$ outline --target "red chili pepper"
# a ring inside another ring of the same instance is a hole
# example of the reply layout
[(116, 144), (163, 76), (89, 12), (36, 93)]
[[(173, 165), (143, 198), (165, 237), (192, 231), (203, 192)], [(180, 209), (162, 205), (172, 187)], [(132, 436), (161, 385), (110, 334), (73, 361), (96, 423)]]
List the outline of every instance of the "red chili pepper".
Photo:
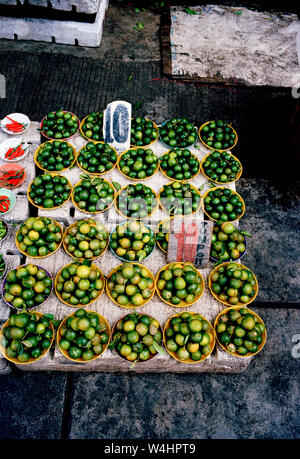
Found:
[(2, 212), (3, 213), (8, 211), (10, 206), (10, 201), (8, 197), (4, 195), (0, 196), (0, 212)]

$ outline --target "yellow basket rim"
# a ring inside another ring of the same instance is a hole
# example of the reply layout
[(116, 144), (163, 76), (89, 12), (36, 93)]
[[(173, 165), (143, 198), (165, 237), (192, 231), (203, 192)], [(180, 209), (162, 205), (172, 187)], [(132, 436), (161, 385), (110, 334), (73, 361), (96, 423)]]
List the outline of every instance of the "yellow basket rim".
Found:
[(247, 309), (251, 313), (257, 318), (258, 318), (260, 322), (258, 323), (262, 323), (265, 327), (265, 325), (262, 319), (254, 311), (250, 309), (246, 306), (239, 305), (237, 306), (232, 306), (222, 310), (217, 316), (214, 323), (214, 328), (215, 332), (216, 340), (220, 347), (226, 352), (234, 356), (243, 358), (246, 357), (251, 357), (257, 354), (262, 350), (265, 345), (267, 337), (267, 335), (266, 326), (263, 335), (262, 342), (258, 347), (258, 348), (257, 352), (253, 353), (248, 353), (244, 355), (241, 355), (236, 352), (232, 352), (228, 351), (224, 345), (219, 341), (218, 336), (216, 330), (216, 326), (218, 325), (220, 317), (225, 314), (230, 310), (239, 310), (243, 308)]
[[(221, 189), (225, 189), (228, 187), (224, 186), (215, 186), (206, 191), (202, 197), (203, 206), (203, 210), (205, 214), (210, 218), (208, 219), (215, 221), (219, 221), (215, 219), (214, 219), (209, 215), (205, 209), (205, 205), (204, 201), (207, 196), (210, 192), (221, 188)], [(239, 197), (242, 202), (243, 206), (243, 210), (241, 215), (240, 215), (234, 220), (228, 220), (226, 221), (232, 223), (241, 219), (245, 213), (246, 205), (245, 207), (245, 202), (241, 195), (236, 191), (230, 189), (231, 192)]]
[(133, 184), (129, 183), (128, 184), (121, 188), (120, 189), (116, 194), (114, 200), (115, 207), (117, 211), (120, 215), (128, 220), (133, 220), (131, 219), (138, 220), (144, 220), (148, 218), (154, 214), (157, 209), (159, 205), (159, 198), (157, 194), (150, 186), (142, 184), (145, 186), (151, 189), (152, 192), (154, 193), (155, 197), (156, 204), (152, 212), (145, 217), (142, 218), (130, 217), (127, 216), (120, 211), (117, 205), (117, 202), (118, 198), (122, 191), (123, 191), (130, 185), (136, 186), (135, 185), (138, 183)]
[[(111, 301), (113, 302), (118, 306), (125, 309), (132, 309), (136, 310), (140, 308), (141, 308), (152, 299), (155, 293), (156, 287), (155, 278), (153, 274), (150, 269), (140, 263), (134, 262), (123, 262), (111, 270), (107, 277), (106, 286), (106, 292)], [(111, 276), (121, 268), (121, 266), (125, 265), (126, 264), (132, 264), (146, 269), (150, 275), (149, 277), (151, 277), (153, 281), (154, 285), (153, 289), (152, 290), (151, 296), (144, 301), (143, 304), (139, 305), (140, 306), (135, 306), (131, 303), (127, 305), (120, 305), (111, 295), (110, 290), (108, 286)]]
[(227, 127), (230, 127), (234, 133), (236, 137), (235, 138), (235, 142), (233, 146), (231, 146), (231, 149), (223, 150), (225, 149), (219, 149), (213, 148), (209, 146), (202, 140), (201, 133), (203, 127), (212, 122), (214, 122), (217, 120), (212, 120), (204, 123), (200, 126), (198, 132), (198, 136), (203, 145), (207, 148), (211, 150), (213, 150), (221, 152), (229, 151), (234, 148), (237, 144), (238, 140), (238, 135), (236, 131), (230, 124), (231, 123), (226, 123)]
[(213, 340), (209, 354), (205, 355), (205, 357), (197, 361), (195, 361), (189, 358), (190, 359), (184, 360), (180, 360), (175, 354), (177, 353), (169, 351), (166, 344), (166, 338), (165, 333), (168, 328), (170, 328), (170, 323), (172, 319), (181, 315), (181, 313), (177, 313), (173, 315), (168, 318), (163, 330), (163, 338), (164, 346), (167, 351), (171, 357), (172, 357), (176, 360), (181, 363), (191, 364), (195, 364), (200, 363), (207, 359), (212, 353), (215, 347), (216, 341), (216, 335), (215, 330), (213, 326), (209, 320), (205, 318), (202, 314), (195, 312), (187, 311), (189, 312), (193, 315), (196, 314), (200, 316), (206, 321), (209, 323), (210, 327), (211, 327), (209, 331), (211, 332), (213, 336)]
[(117, 168), (120, 173), (126, 178), (130, 180), (138, 182), (147, 180), (155, 175), (159, 169), (159, 159), (157, 155), (153, 152), (157, 159), (157, 166), (155, 170), (151, 175), (146, 177), (143, 179), (136, 178), (132, 178), (128, 176), (122, 172), (119, 164), (121, 160), (123, 155), (127, 153), (131, 150), (141, 149), (145, 150), (148, 149), (149, 145), (148, 147), (144, 147), (140, 146), (142, 147), (131, 147), (120, 154), (120, 155), (117, 160)]
[(240, 303), (234, 306), (238, 307), (245, 307), (249, 304), (253, 302), (257, 296), (259, 289), (259, 287), (257, 279), (253, 271), (246, 266), (240, 263), (235, 262), (237, 261), (234, 261), (230, 262), (224, 262), (215, 267), (210, 273), (209, 275), (208, 282), (209, 289), (214, 298), (220, 303), (223, 304), (229, 308), (230, 307), (235, 307), (229, 303), (227, 302), (221, 301), (218, 297), (212, 290), (211, 285), (212, 287), (212, 282), (211, 278), (213, 274), (213, 273), (217, 272), (218, 268), (226, 265), (234, 263), (238, 265), (237, 269), (242, 268), (249, 270), (252, 274), (256, 282), (256, 284), (254, 288), (255, 292), (255, 295), (251, 298), (249, 302), (245, 303)]
[(74, 199), (74, 189), (78, 186), (79, 186), (82, 181), (83, 180), (79, 180), (72, 188), (70, 197), (73, 204), (78, 210), (85, 213), (94, 215), (102, 213), (109, 209), (113, 204), (115, 199), (116, 194), (115, 189), (112, 183), (102, 177), (101, 178), (102, 180), (109, 184), (109, 185), (113, 190), (114, 194), (112, 195), (114, 196), (112, 201), (109, 205), (108, 207), (107, 207), (103, 210), (92, 212), (87, 211), (79, 208)]
[[(213, 152), (214, 150), (210, 152), (202, 159), (202, 160), (200, 164), (201, 171), (204, 176), (209, 180), (212, 182), (222, 186), (230, 184), (237, 182), (241, 176), (243, 172), (243, 168), (241, 163), (239, 159), (231, 153), (228, 153), (239, 163), (240, 167), (240, 170), (235, 179), (231, 181), (227, 182), (221, 182), (213, 180), (205, 173), (203, 166), (204, 163), (207, 159)], [(215, 150), (218, 151), (220, 150)]]
[(54, 280), (54, 290), (57, 297), (60, 301), (70, 307), (77, 308), (77, 309), (82, 308), (84, 308), (90, 305), (99, 299), (103, 293), (105, 289), (105, 286), (106, 282), (105, 277), (103, 273), (97, 265), (93, 264), (92, 263), (90, 267), (100, 272), (101, 276), (101, 280), (103, 281), (103, 285), (97, 297), (93, 299), (88, 303), (83, 305), (82, 304), (76, 305), (72, 305), (66, 301), (62, 299), (60, 294), (57, 290), (57, 288), (58, 278), (62, 271), (64, 269), (68, 267), (72, 264), (74, 263), (83, 264), (77, 259), (69, 263), (61, 268), (57, 273)]
[[(70, 143), (65, 140), (57, 139), (52, 139), (45, 142), (44, 142), (37, 147), (34, 153), (34, 161), (37, 167), (45, 172), (50, 173), (56, 173), (58, 174), (64, 172), (72, 167), (75, 163), (77, 159), (77, 152), (74, 146)], [(47, 143), (52, 143), (55, 141), (64, 142), (68, 143), (66, 144), (73, 149), (74, 157), (74, 158), (70, 166), (61, 170), (62, 171), (50, 171), (41, 166), (37, 159), (38, 152), (41, 147)]]
[[(49, 351), (54, 341), (55, 337), (55, 331), (52, 323), (51, 321), (49, 325), (52, 330), (52, 337), (50, 346), (46, 349), (44, 350), (40, 356), (36, 358), (30, 357), (30, 359), (26, 362), (19, 362), (17, 358), (11, 358), (7, 356), (6, 355), (5, 348), (2, 346), (1, 341), (4, 336), (3, 332), (4, 328), (8, 325), (9, 321), (9, 319), (7, 319), (5, 323), (2, 326), (0, 332), (0, 351), (5, 358), (12, 363), (20, 365), (25, 365), (32, 364), (44, 357)], [(40, 315), (38, 316), (44, 316), (44, 314), (38, 311), (35, 311), (32, 313)], [(30, 312), (28, 311), (24, 311), (28, 313)]]
[(74, 359), (69, 356), (65, 350), (61, 349), (60, 344), (60, 342), (62, 338), (60, 335), (60, 331), (62, 327), (68, 318), (74, 316), (76, 311), (65, 316), (63, 320), (61, 322), (57, 331), (56, 336), (57, 343), (60, 351), (66, 358), (76, 363), (88, 363), (93, 361), (103, 355), (103, 354), (106, 350), (110, 342), (111, 338), (111, 329), (109, 323), (106, 318), (96, 311), (88, 310), (84, 308), (87, 313), (90, 313), (98, 315), (98, 316), (105, 324), (107, 328), (107, 332), (109, 336), (109, 339), (107, 343), (103, 345), (103, 351), (98, 355), (94, 355), (96, 356), (91, 359), (87, 361), (81, 358), (79, 359)]
[[(56, 249), (52, 252), (47, 255), (43, 256), (37, 256), (33, 257), (28, 254), (20, 249), (20, 244), (18, 240), (17, 241), (17, 237), (20, 233), (20, 228), (17, 232), (15, 237), (15, 241), (17, 249), (24, 255), (31, 258), (36, 259), (41, 259), (46, 258), (52, 255), (56, 252), (58, 251), (61, 246), (63, 241), (63, 237), (64, 231), (62, 225), (58, 222), (50, 217), (49, 217), (53, 223), (54, 224), (60, 228), (60, 231), (62, 238)], [(35, 217), (38, 218), (44, 218), (42, 217)]]
[[(73, 227), (77, 226), (79, 220), (75, 222), (74, 222), (66, 228), (63, 234), (62, 241), (63, 247), (65, 251), (70, 257), (79, 261), (81, 261), (88, 260), (84, 258), (77, 258), (72, 255), (67, 249), (65, 243), (65, 238), (67, 235), (68, 230)], [(94, 260), (102, 256), (107, 249), (109, 244), (109, 237), (108, 237), (106, 245), (100, 255), (87, 259), (90, 260)], [(85, 218), (87, 219), (80, 219), (80, 221), (83, 220), (89, 220), (89, 218)], [(109, 234), (109, 232), (105, 226), (103, 223), (103, 225)], [(92, 226), (96, 226), (94, 225), (92, 224)]]
[[(199, 301), (203, 294), (205, 289), (205, 282), (203, 277), (199, 270), (190, 262), (183, 262), (179, 261), (177, 262), (173, 262), (169, 263), (161, 268), (158, 272), (155, 279), (155, 284), (156, 292), (161, 300), (165, 303), (174, 308), (187, 308)], [(160, 274), (169, 267), (174, 264), (181, 264), (192, 265), (195, 270), (196, 270), (197, 274), (201, 279), (203, 288), (201, 294), (197, 296), (193, 302), (189, 303), (187, 303), (183, 301), (178, 305), (174, 305), (174, 304), (162, 298), (160, 291), (157, 286)]]

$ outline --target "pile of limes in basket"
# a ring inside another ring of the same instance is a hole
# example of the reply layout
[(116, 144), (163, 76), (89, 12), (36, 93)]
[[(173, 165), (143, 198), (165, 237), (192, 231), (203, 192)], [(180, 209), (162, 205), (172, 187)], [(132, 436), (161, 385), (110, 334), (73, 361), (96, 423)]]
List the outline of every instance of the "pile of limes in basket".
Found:
[(45, 257), (50, 255), (58, 249), (62, 240), (62, 227), (54, 220), (47, 217), (29, 217), (20, 227), (16, 235), (16, 243), (21, 252), (31, 257)]
[(17, 363), (29, 363), (33, 362), (45, 354), (50, 349), (54, 336), (54, 330), (51, 322), (46, 316), (36, 312), (23, 312), (12, 314), (1, 330), (1, 335), (0, 348), (3, 353), (9, 360), (13, 359)]
[(97, 266), (88, 264), (78, 262), (74, 262), (62, 268), (58, 273), (55, 280), (55, 291), (60, 300), (69, 305), (75, 307), (79, 307), (83, 305), (87, 305), (95, 301), (102, 293), (104, 288), (105, 282), (103, 275), (99, 268)]
[(120, 213), (126, 217), (136, 219), (145, 218), (149, 216), (153, 213), (157, 206), (157, 200), (156, 195), (153, 190), (149, 187), (140, 183), (135, 184), (130, 184), (120, 190), (117, 196), (116, 201), (116, 206)]
[(251, 237), (249, 233), (243, 230), (240, 230), (231, 223), (229, 222), (216, 222), (214, 225), (211, 243), (211, 248), (210, 255), (214, 260), (226, 262), (224, 261), (236, 260), (240, 258), (245, 254), (246, 248), (246, 236)]
[(72, 191), (72, 198), (76, 206), (81, 210), (85, 212), (102, 212), (109, 208), (113, 203), (115, 191), (114, 190), (113, 185), (104, 179), (96, 176), (92, 177), (87, 174), (83, 174), (79, 177), (81, 178), (80, 182), (75, 185)]
[(185, 118), (174, 118), (167, 121), (160, 126), (159, 131), (160, 139), (167, 145), (173, 148), (175, 147), (184, 148), (193, 145), (197, 139), (197, 130), (195, 126)]
[(204, 210), (207, 215), (212, 219), (217, 221), (220, 220), (224, 222), (230, 221), (234, 221), (238, 219), (243, 215), (245, 207), (244, 202), (240, 195), (228, 188), (216, 187), (208, 191), (204, 197)]
[(93, 259), (99, 257), (105, 250), (108, 244), (109, 234), (104, 225), (94, 219), (84, 219), (76, 222), (69, 227), (66, 231), (63, 240), (64, 247), (68, 254), (75, 258), (82, 259)]
[(103, 141), (103, 112), (93, 112), (85, 118), (81, 124), (80, 128), (83, 135), (88, 139), (90, 139), (96, 141)]
[(87, 144), (82, 147), (78, 155), (77, 160), (78, 165), (85, 171), (92, 174), (101, 174), (105, 173), (109, 171), (116, 165), (117, 159), (117, 152), (112, 147), (107, 144), (103, 142), (87, 142)]
[(170, 354), (178, 360), (191, 363), (203, 360), (212, 352), (215, 343), (214, 332), (210, 323), (203, 317), (199, 314), (191, 312), (184, 312), (170, 318), (166, 324), (164, 331), (164, 339), (166, 348)]
[(200, 298), (204, 290), (204, 281), (199, 271), (191, 263), (175, 262), (167, 265), (158, 272), (156, 280), (156, 286), (157, 292), (161, 299), (169, 304), (176, 306), (185, 307), (191, 305)]
[(215, 328), (218, 340), (223, 347), (229, 352), (240, 356), (251, 355), (257, 353), (263, 345), (263, 341), (265, 337), (265, 326), (258, 316), (248, 309), (243, 307), (241, 308), (231, 308), (222, 313), (218, 316), (215, 324)]
[(237, 135), (231, 126), (227, 123), (221, 120), (217, 120), (206, 123), (200, 129), (199, 136), (202, 141), (210, 148), (218, 150), (227, 150), (232, 148), (235, 146), (237, 139)]
[(254, 300), (258, 290), (258, 283), (252, 271), (246, 267), (236, 262), (226, 262), (228, 263), (223, 263), (215, 268), (210, 274), (209, 281), (210, 289), (219, 301), (229, 306), (233, 306), (243, 304), (247, 304)]
[(194, 154), (193, 154), (187, 149), (175, 149), (167, 152), (162, 156), (160, 158), (160, 168), (162, 171), (168, 178), (176, 180), (189, 180), (196, 176), (200, 169), (200, 165), (199, 161)]
[(153, 233), (150, 228), (149, 228), (139, 221), (134, 220), (127, 222), (118, 225), (114, 231), (110, 234), (110, 248), (117, 256), (126, 261), (138, 261), (140, 262), (146, 258), (153, 250), (155, 246), (155, 238)]
[(157, 140), (158, 136), (158, 130), (154, 122), (148, 119), (141, 117), (136, 117), (131, 119), (131, 137), (130, 144), (136, 146), (147, 146)]
[(45, 174), (37, 176), (31, 183), (28, 190), (28, 195), (30, 202), (36, 206), (49, 209), (60, 206), (67, 202), (70, 197), (71, 193), (71, 186), (69, 182), (66, 177), (59, 175), (53, 175), (49, 173), (45, 173)]
[(206, 156), (201, 164), (204, 174), (208, 178), (214, 182), (221, 183), (230, 183), (236, 181), (240, 177), (242, 170), (241, 164), (237, 158), (231, 154), (225, 151), (225, 152), (214, 151), (207, 156)]
[(22, 265), (8, 272), (3, 283), (3, 297), (6, 302), (16, 309), (29, 309), (40, 305), (49, 297), (52, 290), (52, 279), (49, 274), (45, 269), (34, 264), (28, 264), (26, 265)]
[(106, 320), (96, 312), (90, 311), (80, 308), (72, 314), (66, 317), (60, 325), (58, 333), (58, 344), (61, 351), (68, 357), (73, 360), (84, 361), (91, 361), (98, 357), (104, 352), (108, 345), (110, 337), (110, 333), (109, 326)]
[(36, 158), (36, 162), (39, 167), (46, 171), (61, 171), (70, 168), (75, 161), (76, 157), (76, 153), (74, 147), (67, 142), (58, 140), (50, 141), (44, 143), (38, 147), (35, 158)]
[(162, 339), (162, 334), (159, 322), (154, 318), (148, 315), (135, 313), (126, 316), (118, 321), (114, 329), (114, 333), (112, 337), (112, 341), (109, 347), (116, 350), (119, 355), (129, 361), (134, 362), (147, 361), (159, 352), (164, 352), (160, 346)]
[(143, 305), (153, 297), (155, 286), (155, 281), (151, 272), (145, 267), (136, 263), (124, 263), (116, 268), (109, 274), (107, 282), (107, 292), (110, 298), (118, 305), (124, 307), (139, 307)]
[(74, 135), (78, 131), (79, 127), (79, 121), (77, 116), (69, 112), (61, 110), (51, 112), (46, 115), (43, 120), (41, 126), (41, 133), (47, 137), (54, 139), (66, 139)]
[(131, 179), (138, 180), (143, 180), (150, 177), (157, 171), (158, 167), (158, 158), (154, 153), (152, 149), (137, 148), (133, 148), (124, 152), (120, 157), (118, 165), (120, 170), (122, 174)]
[(201, 199), (200, 192), (194, 187), (188, 183), (183, 183), (178, 181), (174, 181), (174, 182), (164, 185), (160, 192), (159, 199), (162, 207), (171, 215), (189, 215), (196, 212), (200, 208), (201, 204)]

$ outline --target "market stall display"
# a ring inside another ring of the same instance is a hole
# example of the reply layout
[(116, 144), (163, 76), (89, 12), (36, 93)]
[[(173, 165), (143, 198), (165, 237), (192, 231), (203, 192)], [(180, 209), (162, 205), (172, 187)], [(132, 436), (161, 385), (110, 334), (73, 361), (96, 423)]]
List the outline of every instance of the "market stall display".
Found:
[[(41, 312), (51, 312), (52, 302), (63, 321), (55, 342), (57, 346), (43, 362), (57, 361), (57, 365), (75, 365), (80, 372), (83, 365), (92, 369), (117, 358), (116, 363), (102, 368), (117, 368), (128, 371), (132, 362), (134, 371), (179, 371), (210, 371), (207, 362), (216, 362), (223, 355), (215, 351), (214, 331), (211, 325), (225, 305), (244, 308), (255, 299), (258, 292), (258, 283), (252, 271), (237, 261), (246, 253), (246, 238), (251, 236), (231, 223), (240, 219), (245, 211), (245, 203), (235, 190), (234, 183), (241, 174), (241, 162), (230, 153), (215, 150), (207, 153), (202, 146), (192, 147), (198, 138), (195, 126), (184, 119), (173, 119), (171, 124), (159, 127), (168, 130), (169, 140), (184, 144), (166, 146), (163, 139), (155, 141), (149, 149), (137, 144), (120, 154), (96, 137), (102, 135), (103, 117), (94, 112), (81, 123), (81, 135), (73, 133), (67, 142), (60, 137), (61, 127), (56, 133), (59, 137), (35, 146), (35, 160), (42, 173), (37, 170), (27, 183), (28, 201), (35, 206), (34, 213), (12, 228), (0, 220), (0, 235), (3, 239), (2, 252), (5, 256), (5, 236), (12, 231), (15, 245), (26, 259), (27, 264), (10, 269), (5, 276), (6, 259), (0, 260), (0, 277), (2, 267), (4, 277), (2, 295), (12, 314), (18, 309), (41, 308)], [(167, 265), (167, 252), (171, 218), (178, 216), (188, 217), (195, 214), (215, 221), (210, 257), (217, 265), (198, 270), (190, 263), (180, 261)], [(261, 326), (261, 341), (255, 334), (238, 346), (239, 341), (225, 343), (233, 328), (221, 331), (227, 333), (217, 345), (228, 354), (231, 350), (233, 359), (255, 355), (255, 343), (259, 351), (266, 334)], [(85, 332), (94, 326), (98, 312), (102, 307), (108, 324), (101, 337), (101, 330)], [(44, 127), (51, 128), (73, 120), (59, 112), (59, 116), (48, 118)], [(178, 319), (171, 322), (170, 307), (191, 307), (196, 311), (177, 314)], [(144, 121), (133, 124), (132, 138), (146, 135)], [(33, 361), (27, 348), (23, 359), (39, 368), (38, 350)], [(124, 321), (121, 308), (135, 309), (142, 308), (143, 313), (130, 312), (128, 320)], [(27, 154), (25, 163), (20, 163), (26, 174), (29, 162), (34, 163), (34, 158)], [(62, 319), (70, 306), (77, 309), (69, 320)], [(207, 159), (217, 162), (213, 165), (214, 175), (207, 171)], [(52, 276), (55, 280), (52, 301), (46, 301), (52, 290)], [(210, 188), (210, 181), (218, 184), (219, 179), (222, 186)], [(42, 258), (40, 266), (34, 264), (34, 258)], [(213, 309), (205, 319), (209, 303)], [(82, 318), (83, 329), (75, 329)], [(110, 341), (112, 347), (102, 356)], [(108, 326), (114, 326), (112, 338)], [(15, 363), (21, 363), (17, 351)], [(147, 220), (141, 221), (153, 215), (155, 220)], [(128, 219), (120, 222), (120, 215)], [(125, 262), (118, 266), (118, 258)], [(141, 198), (146, 204), (145, 209), (141, 204)], [(239, 363), (241, 369), (248, 363)], [(164, 335), (159, 327), (164, 325)], [(205, 279), (209, 285), (205, 290)], [(94, 311), (88, 311), (89, 304)]]

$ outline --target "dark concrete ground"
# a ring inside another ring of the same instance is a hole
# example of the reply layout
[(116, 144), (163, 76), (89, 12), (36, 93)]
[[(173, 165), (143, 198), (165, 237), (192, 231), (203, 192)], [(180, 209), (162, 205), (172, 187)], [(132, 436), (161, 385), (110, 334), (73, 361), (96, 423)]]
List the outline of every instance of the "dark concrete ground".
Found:
[[(243, 163), (244, 173), (236, 188), (246, 201), (246, 212), (239, 225), (253, 234), (243, 262), (257, 274), (260, 285), (259, 295), (252, 307), (265, 321), (269, 333), (265, 349), (255, 357), (245, 372), (234, 375), (186, 375), (166, 374), (154, 375), (78, 373), (24, 372), (14, 369), (10, 375), (0, 377), (0, 438), (21, 439), (137, 438), (162, 439), (221, 438), (300, 438), (299, 405), (299, 360), (292, 338), (300, 333), (299, 310), (300, 249), (299, 244), (299, 181), (295, 180), (300, 166), (289, 142), (289, 121), (296, 103), (288, 89), (232, 87), (218, 85), (182, 84), (164, 78), (161, 72), (158, 32), (159, 19), (148, 12), (149, 26), (145, 34), (138, 33), (138, 47), (132, 34), (125, 43), (124, 35), (136, 24), (136, 16), (123, 17), (114, 25), (119, 10), (109, 8), (108, 25), (99, 50), (82, 50), (64, 46), (33, 43), (17, 43), (0, 42), (0, 69), (7, 77), (7, 98), (0, 102), (0, 116), (19, 109), (38, 121), (48, 110), (63, 107), (83, 116), (95, 109), (103, 109), (107, 103), (118, 98), (132, 102), (143, 101), (139, 113), (148, 115), (159, 123), (174, 115), (186, 116), (197, 124), (212, 118), (231, 119), (240, 135), (235, 153)], [(133, 49), (137, 50), (137, 60), (122, 57), (130, 55)], [(108, 42), (114, 37), (110, 52)], [(121, 34), (119, 46), (116, 37)]]

